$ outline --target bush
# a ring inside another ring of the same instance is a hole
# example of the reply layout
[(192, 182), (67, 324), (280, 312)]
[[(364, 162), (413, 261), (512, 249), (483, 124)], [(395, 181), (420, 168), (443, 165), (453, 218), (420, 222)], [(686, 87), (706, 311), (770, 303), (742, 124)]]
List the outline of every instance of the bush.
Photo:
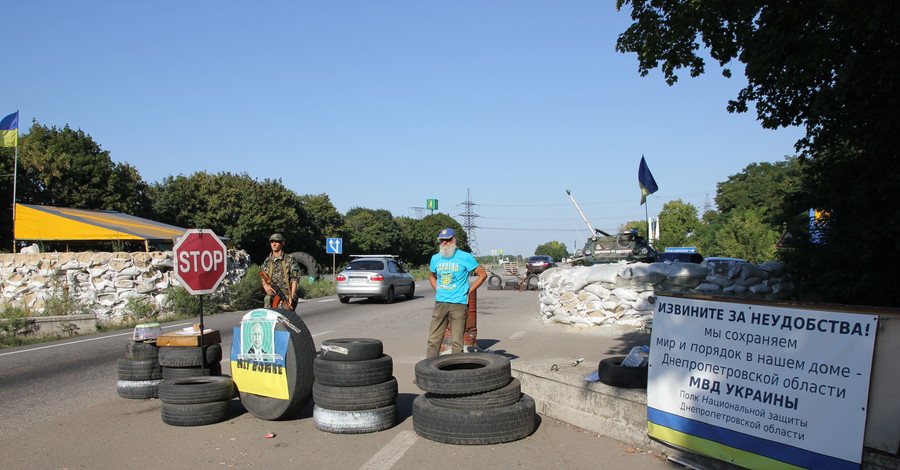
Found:
[(0, 338), (2, 338), (4, 343), (8, 343), (10, 339), (13, 339), (19, 336), (24, 336), (34, 332), (36, 328), (35, 322), (26, 317), (32, 316), (30, 311), (27, 308), (17, 307), (4, 303), (0, 305)]
[[(173, 309), (175, 316), (184, 317), (198, 316), (200, 312), (200, 296), (191, 295), (187, 290), (179, 286), (166, 288), (164, 293), (167, 297)], [(222, 305), (226, 295), (215, 293), (217, 294), (204, 295), (203, 306), (203, 315), (214, 314), (223, 311)]]
[(226, 288), (225, 295), (230, 310), (245, 310), (257, 308), (263, 305), (265, 295), (259, 275), (260, 267), (254, 264), (247, 268), (245, 274), (238, 283), (231, 285)]
[(88, 306), (82, 303), (72, 296), (67, 288), (57, 286), (53, 289), (54, 295), (48, 298), (44, 301), (44, 310), (42, 316), (90, 315), (93, 314)]

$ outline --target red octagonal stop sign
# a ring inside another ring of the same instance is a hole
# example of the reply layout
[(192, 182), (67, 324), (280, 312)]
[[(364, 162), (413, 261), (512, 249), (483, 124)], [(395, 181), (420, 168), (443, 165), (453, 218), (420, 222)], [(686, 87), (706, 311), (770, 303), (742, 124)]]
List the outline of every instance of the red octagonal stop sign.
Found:
[(226, 274), (226, 260), (227, 250), (224, 244), (212, 230), (202, 229), (188, 229), (173, 247), (174, 267), (174, 275), (192, 295), (206, 294), (214, 292)]

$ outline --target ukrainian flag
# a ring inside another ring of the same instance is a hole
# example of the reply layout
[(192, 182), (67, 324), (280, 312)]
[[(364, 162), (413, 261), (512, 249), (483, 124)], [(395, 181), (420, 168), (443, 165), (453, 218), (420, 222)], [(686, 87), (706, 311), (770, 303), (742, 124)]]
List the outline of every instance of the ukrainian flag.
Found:
[(639, 167), (638, 176), (639, 185), (641, 190), (641, 206), (645, 203), (647, 196), (654, 193), (658, 190), (658, 186), (649, 169), (646, 163), (644, 156), (642, 156)]
[(0, 147), (17, 147), (18, 129), (18, 111), (9, 115), (0, 120)]

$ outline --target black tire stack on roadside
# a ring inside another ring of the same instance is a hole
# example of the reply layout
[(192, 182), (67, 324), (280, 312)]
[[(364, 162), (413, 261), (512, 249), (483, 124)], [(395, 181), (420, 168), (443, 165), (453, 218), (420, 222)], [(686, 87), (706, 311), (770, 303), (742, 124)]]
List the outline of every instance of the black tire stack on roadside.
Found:
[[(221, 376), (222, 349), (220, 344), (215, 343), (204, 346), (162, 346), (158, 348), (159, 358), (159, 363), (162, 369), (162, 378), (166, 380), (194, 377), (205, 375), (212, 376)], [(206, 363), (205, 372), (203, 367), (204, 354)]]
[(162, 374), (161, 367), (158, 361), (158, 349), (154, 342), (130, 341), (126, 345), (125, 355), (117, 360), (118, 379), (116, 385), (117, 392), (120, 397), (130, 399), (149, 399), (158, 397), (158, 388), (162, 380)]
[(345, 434), (357, 434), (381, 431), (392, 427), (396, 420), (396, 400), (398, 393), (397, 379), (393, 377), (393, 362), (391, 356), (384, 354), (381, 340), (366, 338), (342, 338), (323, 341), (320, 355), (314, 359), (314, 381), (312, 391), (314, 403), (313, 421), (316, 428), (326, 432)]
[(412, 416), (414, 431), (423, 438), (444, 443), (466, 445), (487, 445), (514, 441), (526, 437), (534, 432), (537, 419), (534, 400), (526, 394), (521, 393), (520, 381), (511, 377), (509, 359), (495, 354), (478, 352), (443, 355), (424, 359), (415, 365), (416, 383), (426, 393), (414, 399)]
[(234, 386), (231, 376), (202, 376), (164, 380), (159, 386), (159, 396), (161, 403), (161, 418), (164, 423), (175, 426), (196, 426), (212, 424), (224, 421), (230, 416), (231, 400), (234, 395)]

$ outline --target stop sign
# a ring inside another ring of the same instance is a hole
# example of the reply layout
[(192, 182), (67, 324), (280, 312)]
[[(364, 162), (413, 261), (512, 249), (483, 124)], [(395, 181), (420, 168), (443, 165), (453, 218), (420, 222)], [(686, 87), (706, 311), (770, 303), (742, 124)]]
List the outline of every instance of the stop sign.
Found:
[(226, 274), (226, 258), (227, 250), (224, 244), (212, 230), (202, 229), (188, 229), (173, 247), (174, 267), (174, 275), (192, 295), (206, 294), (214, 292)]

